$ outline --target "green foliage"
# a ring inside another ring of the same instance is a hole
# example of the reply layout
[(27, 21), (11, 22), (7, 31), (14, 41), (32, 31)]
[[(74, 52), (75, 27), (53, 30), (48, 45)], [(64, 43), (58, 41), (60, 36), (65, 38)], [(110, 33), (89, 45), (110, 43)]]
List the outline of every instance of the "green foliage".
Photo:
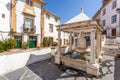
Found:
[(12, 38), (15, 33), (16, 33), (12, 28), (9, 33), (9, 34)]
[(3, 41), (0, 41), (0, 53), (3, 52), (4, 52), (3, 43), (4, 45)]
[(57, 46), (59, 44), (57, 42), (53, 42), (53, 46)]
[(23, 49), (27, 49), (28, 47), (28, 43), (24, 43), (22, 46)]
[(23, 31), (29, 31), (29, 28), (27, 27), (22, 28), (25, 30)]
[(51, 41), (48, 37), (47, 41), (47, 45), (50, 46), (51, 42)]
[(9, 50), (14, 48), (16, 45), (16, 40), (10, 38), (6, 40), (5, 40), (4, 44), (5, 46), (5, 50)]
[(47, 40), (45, 38), (43, 41), (43, 47), (47, 47)]
[(7, 50), (13, 49), (16, 45), (16, 40), (15, 40), (11, 38), (8, 39), (4, 41), (0, 41), (0, 52), (9, 51)]
[(51, 42), (50, 38), (46, 38), (48, 39), (44, 39), (43, 42), (43, 47), (49, 47), (50, 46), (52, 42)]
[(34, 27), (33, 28), (32, 26), (31, 31), (34, 31)]

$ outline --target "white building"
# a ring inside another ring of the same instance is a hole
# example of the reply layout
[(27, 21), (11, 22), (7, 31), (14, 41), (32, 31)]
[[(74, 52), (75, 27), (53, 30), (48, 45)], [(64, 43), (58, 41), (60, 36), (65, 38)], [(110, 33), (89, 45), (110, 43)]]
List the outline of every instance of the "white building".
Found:
[(57, 42), (57, 37), (58, 35), (57, 34), (56, 25), (59, 25), (60, 23), (60, 18), (51, 12), (47, 10), (45, 10), (44, 14), (45, 12), (44, 17), (44, 38), (49, 38), (53, 41), (51, 42)]
[[(45, 3), (39, 0), (18, 0), (16, 4), (15, 5), (16, 8), (14, 9), (16, 10), (15, 13), (12, 14), (17, 14), (16, 15), (15, 18), (16, 23), (14, 23), (12, 24), (16, 26), (14, 27), (13, 25), (13, 29), (17, 32), (14, 37), (19, 43), (19, 40), (23, 41), (20, 43), (24, 44), (24, 42), (28, 43), (30, 49), (31, 48), (40, 47), (41, 41), (41, 29), (42, 25), (41, 27), (42, 17), (41, 19), (42, 15), (42, 11), (43, 7), (45, 4)], [(14, 19), (14, 15), (13, 16), (13, 21)], [(13, 11), (14, 13), (14, 10)]]
[[(42, 45), (42, 40), (47, 37), (49, 37), (52, 41), (53, 42), (57, 42), (57, 36), (58, 38), (56, 27), (58, 25), (60, 25), (60, 18), (54, 14), (44, 9), (44, 7), (45, 3), (40, 0), (2, 0), (4, 1), (0, 1), (0, 19), (0, 40), (5, 40), (5, 39), (10, 37), (9, 33), (14, 31), (15, 32), (12, 37), (17, 40), (17, 46), (14, 48), (23, 48), (21, 47), (25, 44), (28, 44), (29, 48), (41, 47)], [(61, 45), (63, 45), (63, 41), (65, 42), (62, 36), (67, 37), (63, 35), (63, 33), (60, 34), (62, 34), (61, 38)]]
[(6, 40), (4, 39), (8, 38), (8, 34), (10, 30), (10, 0), (0, 0), (0, 40)]
[[(44, 33), (43, 31), (44, 35), (44, 39), (43, 40), (46, 38), (50, 38), (52, 43), (54, 42), (58, 42), (58, 32), (56, 26), (59, 25), (60, 25), (60, 18), (51, 12), (47, 10), (45, 10), (44, 13), (45, 13), (44, 16)], [(68, 37), (66, 33), (61, 32), (61, 45), (67, 45), (68, 39)]]
[(0, 3), (0, 15), (3, 15), (1, 16), (0, 17), (0, 27), (1, 35), (4, 36), (0, 38), (0, 39), (5, 38), (9, 37), (8, 36), (8, 33), (12, 31), (12, 29), (15, 33), (16, 32), (13, 37), (14, 37), (15, 40), (16, 38), (17, 44), (16, 48), (21, 48), (25, 43), (29, 45), (29, 49), (30, 48), (40, 47), (41, 41), (41, 27), (44, 26), (40, 24), (42, 24), (42, 13), (43, 7), (45, 4), (45, 3), (39, 0), (1, 0)]
[(120, 28), (119, 21), (120, 23), (119, 19), (119, 15), (116, 10), (118, 8), (120, 8), (120, 0), (103, 0), (103, 4), (101, 8), (100, 7), (100, 11), (99, 9), (96, 14), (95, 14), (93, 18), (96, 19), (100, 19), (101, 23), (104, 27), (104, 34), (108, 35), (106, 36), (109, 37), (114, 37), (119, 36), (120, 32), (119, 34), (119, 26)]

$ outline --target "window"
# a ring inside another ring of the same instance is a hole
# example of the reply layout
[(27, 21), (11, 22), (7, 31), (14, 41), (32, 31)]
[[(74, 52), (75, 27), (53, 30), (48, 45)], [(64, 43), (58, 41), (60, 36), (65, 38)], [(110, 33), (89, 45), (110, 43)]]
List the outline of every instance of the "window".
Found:
[(74, 37), (77, 37), (79, 35), (76, 33), (74, 33)]
[(49, 24), (49, 32), (52, 33), (53, 31), (53, 24)]
[(112, 9), (116, 8), (116, 0), (112, 2)]
[(107, 14), (106, 13), (106, 9), (103, 9), (103, 15)]
[(33, 27), (34, 23), (33, 24), (33, 19), (27, 18), (25, 18), (25, 27), (30, 29), (31, 28)]
[(46, 18), (49, 19), (50, 19), (50, 15), (48, 14), (46, 14)]
[(117, 22), (117, 16), (115, 14), (114, 16), (112, 16), (111, 24), (112, 22), (112, 24)]
[(106, 34), (106, 30), (104, 30), (102, 34)]
[(5, 14), (2, 14), (2, 18), (5, 18)]
[(26, 0), (26, 4), (30, 6), (34, 5), (33, 4), (31, 0)]
[(102, 22), (103, 27), (104, 26), (106, 26), (106, 21), (104, 19)]
[(92, 34), (90, 32), (86, 32), (85, 34), (86, 46), (90, 46), (91, 44), (90, 35)]
[(59, 21), (57, 20), (59, 19), (55, 18), (55, 22)]

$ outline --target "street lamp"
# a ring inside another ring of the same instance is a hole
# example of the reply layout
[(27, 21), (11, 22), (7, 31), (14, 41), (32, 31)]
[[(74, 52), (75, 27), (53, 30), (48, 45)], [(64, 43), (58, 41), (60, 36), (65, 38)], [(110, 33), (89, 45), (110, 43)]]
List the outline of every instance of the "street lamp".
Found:
[(117, 8), (116, 10), (119, 15), (119, 33), (118, 37), (120, 37), (120, 8)]

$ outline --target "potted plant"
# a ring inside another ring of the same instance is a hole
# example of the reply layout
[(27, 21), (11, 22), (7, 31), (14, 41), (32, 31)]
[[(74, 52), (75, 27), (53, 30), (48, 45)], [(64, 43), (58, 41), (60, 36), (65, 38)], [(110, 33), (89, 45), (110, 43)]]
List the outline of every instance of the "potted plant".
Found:
[(24, 26), (24, 31), (28, 31), (30, 29), (25, 27)]
[(34, 31), (34, 27), (33, 28), (32, 26), (31, 31)]
[(22, 46), (23, 49), (27, 49), (28, 47), (28, 43), (24, 42), (24, 44)]
[(29, 28), (26, 28), (27, 31), (29, 31)]

